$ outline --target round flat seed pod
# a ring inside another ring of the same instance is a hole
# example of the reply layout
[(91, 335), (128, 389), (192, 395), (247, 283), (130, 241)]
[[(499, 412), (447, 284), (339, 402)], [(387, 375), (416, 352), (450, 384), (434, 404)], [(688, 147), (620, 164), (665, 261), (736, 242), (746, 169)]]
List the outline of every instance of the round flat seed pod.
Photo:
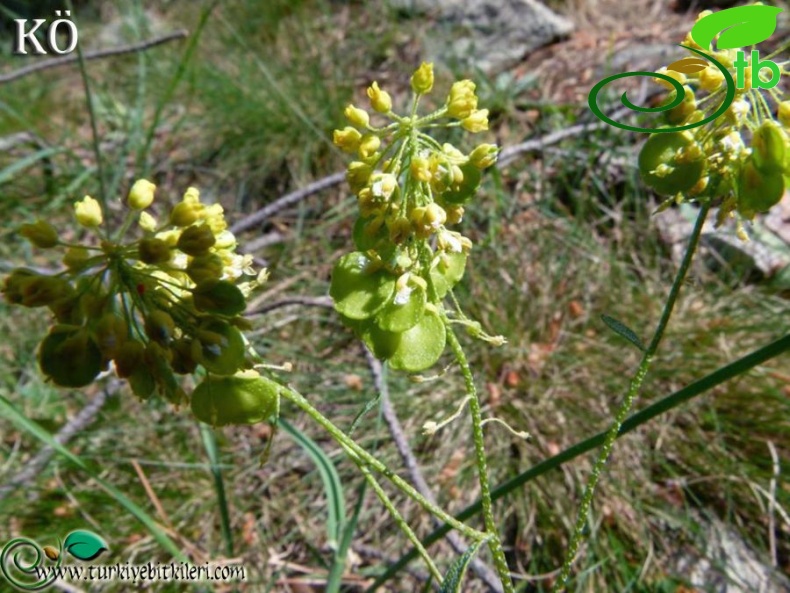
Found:
[(39, 365), (43, 373), (57, 385), (64, 387), (83, 387), (91, 383), (101, 371), (102, 361), (102, 356), (97, 346), (83, 329), (61, 329), (55, 328), (41, 342), (39, 352)]
[(366, 319), (372, 316), (390, 299), (395, 287), (395, 280), (383, 269), (372, 272), (367, 269), (371, 260), (362, 252), (352, 252), (340, 258), (333, 270), (329, 293), (334, 301), (336, 310), (346, 317), (359, 320)]
[(392, 332), (404, 332), (417, 324), (424, 315), (427, 298), (426, 291), (417, 285), (416, 287), (406, 287), (394, 293), (393, 298), (376, 314), (376, 322), (382, 330)]
[(192, 394), (191, 407), (193, 413), (200, 421), (216, 426), (252, 424), (258, 423), (277, 415), (279, 410), (279, 393), (281, 388), (276, 382), (261, 376), (252, 376), (234, 375), (236, 376), (219, 377), (209, 376), (198, 385)]
[(221, 320), (213, 320), (203, 325), (196, 333), (191, 345), (192, 360), (206, 368), (209, 372), (224, 375), (233, 375), (244, 363), (245, 348), (242, 336), (238, 329)]
[[(672, 195), (690, 190), (703, 175), (705, 163), (703, 159), (680, 163), (676, 162), (677, 151), (692, 144), (693, 140), (687, 136), (679, 133), (658, 133), (651, 135), (640, 152), (638, 161), (640, 174), (644, 182), (660, 195)], [(656, 171), (663, 164), (671, 169), (666, 173), (662, 174)]]
[(744, 165), (740, 175), (738, 187), (737, 206), (739, 212), (749, 218), (758, 212), (765, 212), (778, 203), (783, 196), (785, 184), (781, 171), (773, 173), (766, 173), (758, 170), (750, 158)]
[(426, 312), (418, 324), (401, 334), (396, 348), (389, 360), (390, 366), (394, 369), (410, 372), (417, 372), (425, 370), (435, 364), (444, 350), (446, 342), (446, 329), (442, 320), (434, 313)]
[(462, 252), (456, 253), (446, 253), (434, 267), (430, 270), (431, 279), (439, 299), (443, 298), (452, 287), (463, 277), (467, 256)]

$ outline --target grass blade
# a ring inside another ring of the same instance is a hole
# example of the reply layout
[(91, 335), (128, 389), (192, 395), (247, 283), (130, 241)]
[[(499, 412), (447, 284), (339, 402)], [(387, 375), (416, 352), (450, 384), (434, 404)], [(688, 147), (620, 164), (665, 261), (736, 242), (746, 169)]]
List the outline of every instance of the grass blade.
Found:
[(342, 487), (338, 474), (333, 463), (320, 447), (308, 436), (285, 420), (281, 418), (278, 423), (305, 451), (317, 466), (326, 492), (328, 514), (327, 529), (329, 540), (329, 544), (333, 549), (337, 548), (341, 540), (343, 528), (346, 522), (345, 511), (345, 505)]
[(0, 412), (20, 429), (35, 437), (71, 462), (87, 474), (90, 478), (96, 482), (122, 506), (142, 523), (158, 543), (177, 560), (185, 562), (189, 559), (157, 524), (151, 516), (119, 490), (103, 479), (95, 472), (81, 459), (55, 440), (52, 435), (35, 422), (22, 415), (9, 400), (0, 394)]
[(228, 557), (233, 557), (233, 541), (227, 500), (220, 465), (219, 454), (216, 437), (211, 427), (203, 423), (200, 423), (201, 438), (209, 460), (220, 513), (220, 521), (222, 537), (225, 544), (225, 551)]

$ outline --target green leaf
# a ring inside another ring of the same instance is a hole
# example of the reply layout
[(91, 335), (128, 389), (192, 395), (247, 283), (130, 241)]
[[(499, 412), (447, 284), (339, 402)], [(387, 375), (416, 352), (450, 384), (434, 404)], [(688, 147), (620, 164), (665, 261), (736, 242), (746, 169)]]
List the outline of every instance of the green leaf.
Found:
[(344, 496), (338, 473), (332, 461), (320, 447), (309, 437), (281, 417), (278, 423), (305, 451), (316, 465), (322, 480), (327, 499), (327, 506), (328, 518), (327, 522), (328, 544), (333, 548), (337, 547), (342, 538), (343, 528), (346, 522)]
[(66, 551), (76, 558), (83, 561), (89, 561), (95, 559), (103, 552), (109, 549), (107, 545), (101, 537), (87, 530), (77, 530), (70, 533), (66, 538), (63, 546)]
[(691, 38), (706, 51), (709, 51), (711, 43), (716, 35), (720, 33), (717, 43), (718, 50), (739, 48), (759, 43), (766, 40), (775, 32), (777, 25), (777, 16), (783, 10), (774, 6), (752, 5), (731, 8), (711, 14), (699, 20), (691, 30)]
[(459, 593), (461, 590), (461, 584), (467, 568), (472, 559), (483, 542), (484, 541), (477, 541), (472, 544), (465, 552), (462, 556), (455, 561), (448, 571), (443, 581), (440, 593)]
[(360, 320), (366, 319), (374, 315), (391, 297), (395, 289), (395, 280), (384, 270), (369, 271), (370, 260), (363, 252), (352, 252), (340, 258), (333, 270), (329, 292), (334, 302), (336, 310), (343, 315), (351, 319)]
[(640, 351), (644, 351), (647, 349), (634, 331), (619, 321), (607, 315), (601, 315), (602, 321), (616, 333), (625, 338), (637, 347)]

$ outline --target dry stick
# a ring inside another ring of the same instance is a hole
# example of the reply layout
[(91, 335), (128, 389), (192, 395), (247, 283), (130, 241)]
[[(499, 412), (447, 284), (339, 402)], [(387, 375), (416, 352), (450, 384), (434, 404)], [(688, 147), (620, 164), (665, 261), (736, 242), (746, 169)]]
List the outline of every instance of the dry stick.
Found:
[[(179, 30), (168, 34), (139, 43), (88, 52), (83, 55), (83, 60), (89, 60), (142, 51), (173, 40), (183, 38), (189, 34), (186, 30)], [(70, 56), (41, 61), (5, 74), (0, 75), (0, 84), (15, 80), (39, 71), (78, 62), (79, 58), (76, 54)]]
[[(373, 356), (366, 347), (365, 353), (374, 381), (377, 392), (381, 395), (382, 414), (388, 427), (393, 440), (411, 480), (417, 491), (433, 504), (438, 505), (437, 501), (431, 489), (425, 480), (391, 403), (388, 392), (383, 383), (382, 368), (380, 361)], [(471, 562), (470, 566), (474, 573), (488, 586), (489, 590), (499, 593), (503, 590), (501, 582), (495, 572), (479, 558), (475, 557)], [(455, 531), (447, 532), (446, 538), (455, 552), (461, 556), (470, 547)], [(433, 520), (435, 527), (440, 527), (442, 523), (435, 516)]]
[[(63, 445), (93, 422), (99, 412), (109, 399), (119, 392), (118, 381), (112, 380), (75, 416), (63, 426), (53, 438), (58, 444)], [(26, 467), (0, 486), (0, 502), (17, 489), (36, 478), (44, 469), (55, 454), (55, 450), (48, 446), (44, 446), (31, 461), (27, 463)], [(37, 498), (37, 492), (32, 495)]]

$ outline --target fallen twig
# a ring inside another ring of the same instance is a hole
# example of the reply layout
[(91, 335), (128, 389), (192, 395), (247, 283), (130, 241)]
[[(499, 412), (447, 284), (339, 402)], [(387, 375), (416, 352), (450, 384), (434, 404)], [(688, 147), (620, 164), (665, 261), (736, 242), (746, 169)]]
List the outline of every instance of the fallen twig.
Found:
[[(170, 41), (186, 37), (189, 33), (185, 30), (179, 30), (160, 37), (134, 44), (88, 52), (83, 55), (84, 60), (90, 60), (143, 51)], [(10, 82), (39, 71), (78, 62), (79, 56), (75, 54), (69, 56), (40, 61), (0, 76), (0, 84)]]

